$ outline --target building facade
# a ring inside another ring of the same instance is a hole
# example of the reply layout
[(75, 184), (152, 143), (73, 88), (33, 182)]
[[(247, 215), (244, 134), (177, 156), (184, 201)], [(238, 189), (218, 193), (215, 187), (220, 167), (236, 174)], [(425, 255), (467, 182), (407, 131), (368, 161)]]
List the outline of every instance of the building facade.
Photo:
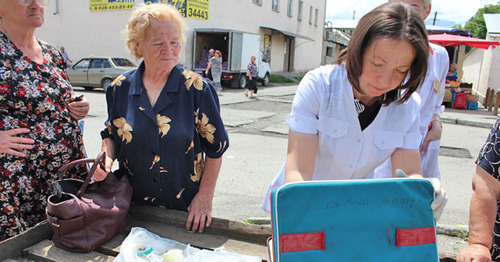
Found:
[[(319, 66), (321, 62), (326, 0), (134, 0), (53, 0), (45, 9), (45, 25), (36, 31), (36, 35), (40, 38), (59, 48), (63, 45), (73, 63), (83, 57), (94, 56), (105, 56), (126, 57), (132, 59), (125, 47), (122, 32), (133, 9), (146, 2), (168, 2), (175, 5), (186, 13), (190, 4), (204, 4), (203, 10), (185, 18), (188, 28), (185, 33), (186, 39), (179, 62), (188, 68), (193, 69), (193, 33), (195, 29), (211, 28), (236, 30), (260, 35), (261, 50), (267, 55), (272, 72), (300, 71), (307, 71)], [(97, 1), (102, 6), (95, 6)]]
[[(473, 88), (480, 96), (484, 97), (488, 88), (496, 91), (500, 91), (500, 75), (497, 73), (500, 72), (500, 51), (499, 47), (495, 48), (490, 47), (488, 50), (478, 49), (476, 48), (466, 55), (463, 64), (463, 69), (464, 73), (462, 80), (465, 82), (473, 83)], [(500, 41), (500, 14), (483, 14), (487, 30), (486, 40)]]

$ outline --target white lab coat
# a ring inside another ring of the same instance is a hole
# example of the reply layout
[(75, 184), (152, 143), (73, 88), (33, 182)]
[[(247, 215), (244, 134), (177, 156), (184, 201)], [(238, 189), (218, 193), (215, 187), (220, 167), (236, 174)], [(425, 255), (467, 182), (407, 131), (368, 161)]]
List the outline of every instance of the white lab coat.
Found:
[[(429, 125), (434, 114), (441, 115), (444, 110), (443, 101), (445, 89), (445, 82), (449, 67), (449, 59), (448, 54), (445, 48), (434, 44), (430, 43), (430, 49), (427, 73), (423, 83), (417, 91), (421, 97), (420, 118), (420, 124), (419, 131), (422, 137), (421, 147), (423, 140), (427, 134)], [(441, 178), (438, 163), (438, 157), (440, 145), (440, 140), (429, 142), (427, 151), (425, 155), (421, 155), (421, 163), (423, 176), (427, 178)], [(390, 159), (375, 169), (373, 173), (368, 176), (368, 178), (385, 178), (392, 177), (392, 168)]]
[[(382, 106), (373, 122), (362, 131), (355, 108), (352, 87), (348, 81), (345, 67), (341, 65), (327, 65), (309, 72), (300, 83), (294, 98), (291, 115), (287, 117), (287, 122), (291, 131), (309, 134), (317, 134), (319, 140), (314, 169), (313, 180), (330, 180), (363, 179), (375, 168), (388, 159), (397, 148), (410, 149), (419, 149), (421, 138), (418, 130), (419, 120), (420, 97), (414, 93), (407, 102), (402, 104), (392, 103), (387, 106)], [(284, 184), (284, 165), (268, 189), (262, 207), (266, 211), (270, 211), (269, 195), (274, 188)]]

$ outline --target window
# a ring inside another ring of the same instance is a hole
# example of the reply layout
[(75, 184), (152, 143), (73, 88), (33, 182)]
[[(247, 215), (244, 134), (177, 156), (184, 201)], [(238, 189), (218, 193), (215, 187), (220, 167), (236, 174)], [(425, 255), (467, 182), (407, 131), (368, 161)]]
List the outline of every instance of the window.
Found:
[(333, 56), (333, 47), (327, 47), (326, 50), (326, 56), (331, 57)]
[(291, 17), (292, 15), (292, 0), (288, 0), (287, 7), (287, 15)]
[(108, 59), (105, 59), (103, 63), (103, 67), (106, 68), (111, 68), (111, 65)]
[(297, 20), (301, 21), (302, 19), (302, 13), (303, 1), (301, 0), (299, 0), (298, 5), (298, 9)]
[(316, 7), (315, 12), (314, 25), (317, 26), (318, 26), (318, 15), (319, 11)]
[(82, 60), (75, 65), (74, 68), (77, 69), (87, 69), (89, 67), (90, 61), (89, 59), (84, 59), (86, 60)]
[(263, 6), (262, 5), (262, 0), (253, 0), (253, 3), (259, 5)]
[(136, 65), (129, 60), (124, 58), (112, 58), (113, 63), (117, 66), (122, 66), (135, 67)]
[(103, 59), (93, 59), (91, 63), (89, 68), (103, 68)]
[(313, 8), (314, 7), (310, 6), (309, 20), (309, 24), (312, 24), (313, 22)]
[(275, 11), (279, 11), (279, 0), (272, 0), (272, 10)]
[(268, 60), (265, 62), (270, 62), (271, 60), (271, 53), (272, 39), (272, 35), (266, 34), (265, 33), (264, 39), (264, 43), (263, 54), (262, 58)]

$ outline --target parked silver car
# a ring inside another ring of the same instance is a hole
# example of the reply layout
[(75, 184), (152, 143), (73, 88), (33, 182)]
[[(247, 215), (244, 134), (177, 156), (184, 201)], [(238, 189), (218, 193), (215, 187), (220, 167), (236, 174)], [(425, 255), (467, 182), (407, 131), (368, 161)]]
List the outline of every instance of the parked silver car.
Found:
[(88, 58), (83, 58), (67, 69), (68, 76), (70, 81), (73, 86), (82, 86), (87, 90), (91, 90), (95, 87), (102, 87), (106, 93), (107, 88), (116, 77), (123, 73), (136, 68), (136, 64), (125, 58), (99, 57), (90, 57)]

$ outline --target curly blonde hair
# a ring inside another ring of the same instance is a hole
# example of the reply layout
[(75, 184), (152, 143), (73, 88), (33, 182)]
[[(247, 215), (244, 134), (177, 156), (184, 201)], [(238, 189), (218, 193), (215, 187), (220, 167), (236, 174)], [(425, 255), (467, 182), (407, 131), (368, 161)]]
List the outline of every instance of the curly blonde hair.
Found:
[(123, 30), (123, 34), (126, 42), (127, 48), (130, 51), (131, 55), (137, 59), (141, 59), (142, 55), (137, 51), (137, 41), (145, 38), (148, 29), (152, 20), (166, 20), (173, 21), (177, 26), (179, 30), (179, 36), (182, 43), (183, 43), (185, 39), (184, 32), (186, 28), (186, 25), (181, 15), (176, 8), (169, 4), (161, 3), (153, 3), (155, 4), (142, 5), (132, 13), (128, 21), (126, 29)]

